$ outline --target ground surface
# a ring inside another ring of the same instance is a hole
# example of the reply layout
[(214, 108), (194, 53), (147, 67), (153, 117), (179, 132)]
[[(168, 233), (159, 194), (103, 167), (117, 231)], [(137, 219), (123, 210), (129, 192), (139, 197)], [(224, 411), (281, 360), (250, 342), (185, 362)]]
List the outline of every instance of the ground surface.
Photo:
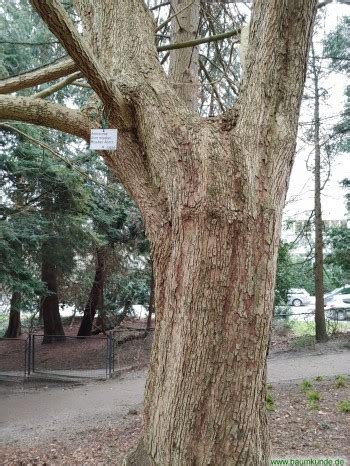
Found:
[[(117, 379), (80, 385), (64, 384), (55, 382), (3, 383), (0, 387), (1, 436), (3, 443), (1, 454), (2, 464), (71, 464), (109, 464), (120, 465), (125, 452), (137, 443), (141, 430), (141, 412), (145, 377), (145, 370), (128, 373)], [(349, 424), (349, 415), (339, 411), (339, 402), (350, 398), (350, 378), (346, 375), (344, 387), (335, 388), (335, 375), (350, 373), (350, 351), (343, 345), (332, 349), (325, 345), (318, 345), (310, 351), (276, 353), (268, 361), (268, 377), (272, 385), (270, 391), (275, 407), (269, 415), (274, 457), (324, 456), (350, 458), (350, 454), (346, 432)], [(322, 397), (315, 410), (308, 409), (307, 394), (300, 388), (301, 379), (308, 379)], [(326, 379), (316, 382), (313, 377), (328, 375)]]

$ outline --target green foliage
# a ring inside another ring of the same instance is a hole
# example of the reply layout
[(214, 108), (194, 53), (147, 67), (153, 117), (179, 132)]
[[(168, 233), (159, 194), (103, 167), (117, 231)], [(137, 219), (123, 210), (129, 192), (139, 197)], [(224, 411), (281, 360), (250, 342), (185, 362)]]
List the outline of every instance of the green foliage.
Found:
[(319, 392), (318, 392), (314, 390), (309, 390), (311, 391), (307, 391), (307, 393), (306, 393), (308, 401), (318, 401), (320, 400), (320, 396)]
[[(294, 278), (292, 274), (292, 260), (290, 252), (290, 246), (285, 242), (281, 241), (278, 252), (277, 269), (276, 275), (275, 296), (275, 306), (280, 306), (287, 303), (288, 297), (288, 290), (294, 286), (293, 283)], [(282, 309), (280, 313), (285, 313), (287, 309)]]
[(266, 396), (266, 405), (267, 411), (274, 411), (275, 409), (275, 403), (273, 397), (271, 393), (268, 393)]
[(317, 401), (315, 400), (308, 400), (308, 402), (307, 403), (310, 410), (317, 410), (319, 409), (319, 405)]
[(326, 255), (325, 260), (326, 263), (338, 266), (344, 271), (344, 276), (345, 282), (350, 276), (350, 229), (346, 228), (339, 227), (335, 227), (330, 229), (326, 232), (326, 244), (330, 247), (331, 252)]
[[(350, 53), (350, 16), (345, 16), (339, 23), (335, 31), (331, 32), (326, 39), (324, 45), (324, 54), (330, 58), (331, 69), (339, 73), (349, 73), (350, 69)], [(345, 92), (345, 103), (342, 117), (339, 122), (334, 128), (335, 135), (339, 135), (337, 143), (339, 150), (348, 153), (350, 152), (350, 140), (349, 136), (350, 130), (350, 86), (347, 86)]]
[(338, 407), (341, 412), (345, 413), (349, 413), (350, 411), (350, 401), (348, 400), (343, 400), (339, 403)]
[(340, 375), (337, 375), (335, 379), (335, 388), (337, 389), (346, 387), (346, 380), (344, 376)]
[(301, 385), (301, 390), (304, 391), (310, 390), (312, 387), (312, 385), (308, 380), (304, 380)]
[(349, 57), (350, 43), (350, 16), (345, 16), (339, 23), (336, 29), (328, 35), (324, 43), (324, 55), (328, 57), (331, 61), (331, 65), (334, 70), (341, 71), (350, 71)]

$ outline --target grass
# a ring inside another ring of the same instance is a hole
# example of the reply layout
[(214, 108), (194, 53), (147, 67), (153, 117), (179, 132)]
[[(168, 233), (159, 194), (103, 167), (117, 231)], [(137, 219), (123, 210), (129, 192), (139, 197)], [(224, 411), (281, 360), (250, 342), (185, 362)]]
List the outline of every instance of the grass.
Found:
[(309, 402), (315, 401), (315, 402), (320, 400), (320, 396), (319, 392), (318, 392), (314, 390), (311, 390), (307, 392), (307, 398)]
[(346, 381), (344, 376), (340, 375), (337, 375), (335, 379), (335, 388), (338, 389), (346, 387)]
[(317, 401), (315, 400), (309, 400), (308, 402), (308, 406), (310, 410), (317, 410), (319, 409), (319, 405)]
[(344, 400), (340, 402), (338, 406), (340, 411), (344, 413), (349, 413), (350, 411), (350, 401), (346, 400)]
[[(307, 336), (314, 338), (315, 332), (315, 325), (314, 321), (303, 321), (289, 320), (288, 323), (290, 328), (292, 332), (296, 337), (300, 337)], [(342, 322), (337, 322), (337, 331), (342, 332), (350, 331), (350, 321), (346, 321)]]
[(312, 388), (312, 384), (307, 380), (304, 380), (301, 384), (301, 390), (303, 391), (307, 391), (311, 389)]
[(275, 405), (272, 394), (270, 393), (269, 392), (266, 396), (266, 405), (267, 411), (274, 411), (275, 409)]

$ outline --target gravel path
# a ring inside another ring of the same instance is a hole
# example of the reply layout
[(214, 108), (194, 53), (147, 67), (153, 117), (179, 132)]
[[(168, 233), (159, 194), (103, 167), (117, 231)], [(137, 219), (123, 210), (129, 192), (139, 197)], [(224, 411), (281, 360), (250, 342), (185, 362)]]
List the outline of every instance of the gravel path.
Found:
[[(146, 373), (145, 370), (126, 374), (122, 378), (70, 387), (62, 385), (56, 386), (45, 385), (35, 389), (24, 386), (0, 386), (0, 437), (4, 443), (20, 442), (22, 444), (34, 443), (47, 439), (63, 438), (73, 432), (78, 432), (97, 427), (111, 421), (121, 420), (132, 409), (140, 409), (142, 404)], [(339, 353), (302, 356), (279, 356), (268, 360), (268, 381), (272, 383), (318, 376), (329, 376), (341, 374), (348, 374), (350, 370), (350, 351), (337, 352)]]

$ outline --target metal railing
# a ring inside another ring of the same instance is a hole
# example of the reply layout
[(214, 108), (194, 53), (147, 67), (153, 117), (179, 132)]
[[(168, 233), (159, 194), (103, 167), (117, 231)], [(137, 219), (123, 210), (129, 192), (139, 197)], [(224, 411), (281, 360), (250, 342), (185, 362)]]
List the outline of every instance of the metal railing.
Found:
[(44, 334), (31, 334), (25, 338), (11, 339), (0, 339), (0, 376), (12, 377), (46, 376), (64, 378), (83, 378), (106, 379), (111, 377), (115, 369), (115, 356), (116, 346), (112, 335), (86, 337), (50, 335), (50, 343), (43, 344)]

